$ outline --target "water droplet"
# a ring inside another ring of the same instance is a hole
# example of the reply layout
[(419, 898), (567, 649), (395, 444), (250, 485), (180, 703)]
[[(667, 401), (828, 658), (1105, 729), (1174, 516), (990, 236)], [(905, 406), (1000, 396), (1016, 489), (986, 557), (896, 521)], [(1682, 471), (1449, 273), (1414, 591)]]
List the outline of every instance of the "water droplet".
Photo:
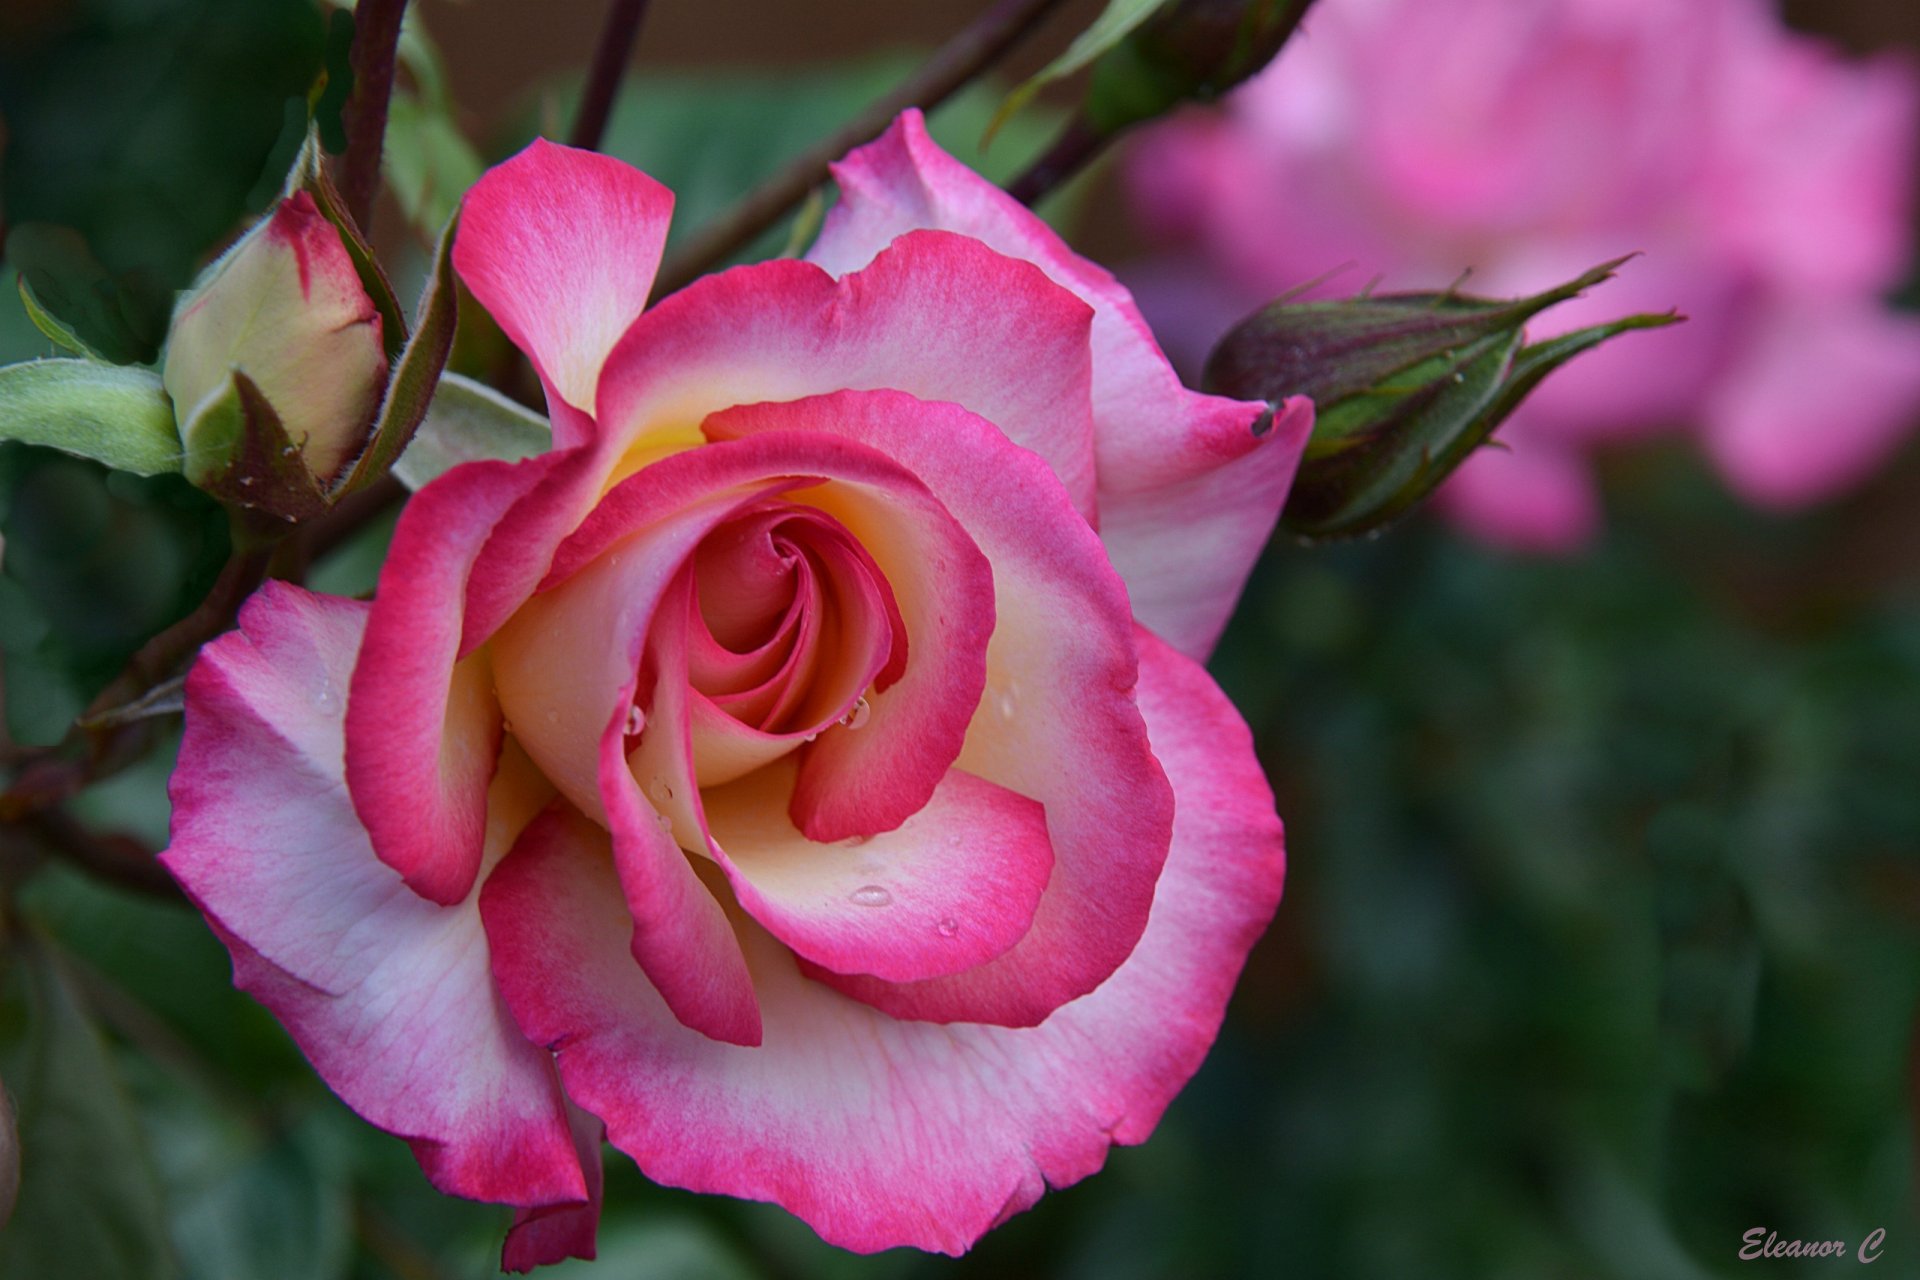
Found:
[(514, 733), (514, 726), (510, 719), (503, 719), (503, 732), (510, 735)]
[(818, 732), (805, 734), (802, 740), (807, 743), (813, 743), (818, 737)]
[(1015, 714), (1016, 704), (1013, 692), (1010, 688), (1000, 693), (998, 699), (998, 709), (1001, 716), (1005, 719), (1011, 720)]
[(656, 810), (654, 814), (655, 823), (663, 833), (671, 835), (673, 831), (673, 823), (671, 818), (666, 814)]
[(889, 891), (877, 885), (867, 885), (854, 890), (849, 896), (849, 900), (857, 905), (876, 908), (889, 906), (893, 900)]
[(625, 728), (625, 736), (632, 737), (640, 735), (646, 726), (646, 715), (636, 703), (629, 708)]
[(281, 456), (293, 456), (297, 451), (297, 447), (290, 444), (283, 447), (281, 451)]
[(839, 724), (850, 730), (857, 730), (863, 727), (870, 717), (871, 710), (870, 705), (863, 695), (856, 700), (847, 714), (840, 718)]
[(1466, 380), (1463, 372), (1457, 372), (1452, 375), (1453, 382), (1457, 384), (1463, 384)]
[(658, 803), (670, 802), (674, 797), (673, 787), (663, 777), (655, 776), (650, 782), (647, 789), (650, 796)]
[(954, 917), (948, 916), (940, 919), (935, 928), (941, 937), (952, 938), (956, 936), (959, 930), (959, 923)]
[(239, 483), (243, 486), (252, 486), (255, 482), (254, 477), (248, 476), (242, 476)]

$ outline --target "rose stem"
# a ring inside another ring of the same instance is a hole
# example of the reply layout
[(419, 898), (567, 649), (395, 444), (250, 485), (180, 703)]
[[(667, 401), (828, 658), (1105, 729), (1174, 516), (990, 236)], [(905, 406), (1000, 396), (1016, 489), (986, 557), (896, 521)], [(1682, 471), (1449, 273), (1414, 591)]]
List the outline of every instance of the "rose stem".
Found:
[(900, 112), (910, 107), (933, 108), (988, 68), (1034, 27), (1060, 0), (1002, 0), (945, 44), (899, 86), (757, 188), (720, 219), (701, 231), (667, 262), (655, 287), (656, 298), (671, 294), (733, 256), (826, 179), (829, 163), (880, 134)]
[(291, 526), (270, 517), (235, 508), (230, 556), (210, 591), (193, 611), (146, 642), (92, 702), (59, 744), (28, 753), (24, 766), (10, 787), (0, 794), (0, 822), (14, 822), (51, 808), (93, 782), (126, 767), (140, 752), (129, 749), (146, 740), (146, 722), (115, 725), (97, 731), (85, 727), (86, 720), (139, 698), (232, 624), (241, 606), (264, 579), (276, 545)]
[(569, 139), (570, 145), (589, 150), (598, 150), (622, 78), (633, 53), (648, 7), (648, 0), (611, 0), (595, 51), (593, 62)]
[(345, 113), (347, 148), (341, 163), (340, 186), (346, 210), (364, 235), (369, 229), (375, 194), (379, 187), (383, 142), (396, 63), (396, 52), (406, 0), (360, 0), (354, 11), (355, 28), (349, 60), (355, 83)]

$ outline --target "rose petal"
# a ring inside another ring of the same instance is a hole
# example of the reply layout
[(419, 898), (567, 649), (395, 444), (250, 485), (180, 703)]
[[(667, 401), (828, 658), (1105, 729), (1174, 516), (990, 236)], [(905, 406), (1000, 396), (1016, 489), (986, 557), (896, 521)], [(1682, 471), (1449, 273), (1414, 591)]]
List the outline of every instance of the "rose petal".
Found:
[[(965, 531), (914, 474), (876, 448), (829, 432), (781, 430), (781, 407), (769, 406), (751, 422), (766, 429), (752, 438), (711, 444), (657, 462), (618, 485), (556, 555), (551, 581), (566, 584), (541, 596), (554, 601), (615, 544), (705, 493), (732, 485), (808, 480), (807, 503), (826, 511), (861, 542), (891, 587), (913, 656), (896, 681), (870, 695), (871, 718), (862, 730), (829, 729), (811, 746), (796, 799), (796, 819), (812, 839), (831, 841), (893, 828), (923, 806), (958, 755), (983, 686), (985, 649), (994, 625), (991, 569)], [(552, 688), (525, 703), (544, 710), (587, 695), (578, 674), (583, 662), (542, 658), (517, 667)], [(637, 598), (631, 588), (605, 589), (605, 604), (567, 606), (581, 621), (551, 627), (564, 635), (589, 635)], [(992, 428), (953, 406), (929, 406), (899, 395), (888, 401), (902, 431), (924, 418), (932, 432), (955, 415), (992, 434)], [(531, 633), (537, 610), (530, 605), (506, 632)], [(995, 432), (1001, 452), (1016, 452)], [(567, 782), (556, 773), (556, 782), (571, 796)]]
[[(453, 253), (454, 266), (477, 299), (565, 402), (590, 416), (601, 367), (615, 342), (642, 312), (662, 254), (673, 203), (670, 191), (628, 164), (606, 156), (537, 139), (514, 157), (488, 170), (464, 197)], [(556, 414), (556, 444), (576, 445), (583, 420)]]
[[(1128, 584), (1136, 617), (1196, 657), (1210, 650), (1278, 516), (1306, 435), (1300, 431), (1251, 432), (1267, 406), (1195, 393), (1182, 386), (1123, 285), (1072, 249), (1024, 206), (947, 154), (927, 135), (920, 111), (908, 110), (879, 138), (832, 167), (842, 194), (807, 257), (837, 275), (859, 270), (901, 236), (926, 227), (958, 232), (1037, 267), (1094, 308), (1092, 384), (1100, 523), (1115, 565)], [(1009, 427), (1014, 442), (1036, 447)], [(961, 399), (994, 422), (994, 413)], [(1310, 413), (1303, 401), (1291, 413)]]
[(754, 1051), (724, 1046), (682, 1029), (624, 956), (625, 922), (607, 864), (557, 847), (516, 852), (488, 882), (482, 903), (502, 990), (527, 1034), (555, 1049), (570, 1094), (608, 1122), (609, 1136), (658, 1183), (781, 1203), (834, 1244), (864, 1252), (906, 1245), (958, 1254), (994, 1224), (1034, 1203), (1046, 1185), (1065, 1186), (1099, 1169), (1111, 1144), (1143, 1142), (1211, 1045), (1240, 966), (1278, 901), (1283, 865), (1281, 831), (1245, 725), (1202, 670), (1141, 632), (1140, 705), (1179, 801), (1173, 842), (1148, 929), (1126, 964), (1102, 987), (1030, 1030), (899, 1022), (802, 977), (785, 951), (749, 921), (738, 918), (766, 1018), (766, 1041)]
[(910, 981), (964, 971), (1006, 952), (1029, 930), (1053, 862), (1043, 810), (1036, 802), (958, 770), (950, 771), (926, 806), (899, 829), (832, 846), (808, 840), (787, 815), (797, 767), (789, 758), (701, 796), (712, 842), (742, 907), (774, 936), (815, 964), (843, 973), (870, 974), (891, 981)]
[(560, 1204), (517, 1210), (502, 1247), (502, 1271), (522, 1272), (570, 1258), (595, 1259), (596, 1237), (604, 1190), (602, 1148), (605, 1126), (596, 1118), (569, 1102), (567, 1109), (572, 1134), (589, 1193), (586, 1204)]
[[(968, 727), (959, 767), (1044, 805), (1056, 867), (1030, 933), (1007, 954), (964, 974), (901, 985), (865, 977), (826, 978), (897, 1016), (1029, 1025), (1106, 979), (1141, 935), (1167, 845), (1173, 805), (1132, 697), (1135, 662), (1126, 594), (1097, 539), (1042, 459), (1011, 444), (995, 427), (956, 405), (925, 404), (896, 391), (847, 391), (784, 404), (748, 406), (713, 415), (705, 429), (718, 440), (790, 436), (817, 441), (839, 436), (888, 455), (930, 489), (992, 564), (994, 630), (987, 652), (988, 685)], [(888, 694), (876, 698), (866, 727), (823, 734), (803, 763), (793, 816), (809, 837), (828, 840), (873, 831), (859, 820), (886, 795), (873, 786), (899, 755), (885, 715)], [(951, 609), (956, 577), (931, 550), (911, 549), (897, 568), (887, 556), (910, 549), (891, 528), (867, 528), (857, 512), (835, 511), (879, 560), (898, 596), (913, 644), (921, 641), (914, 620), (924, 598)], [(918, 648), (899, 687), (915, 679), (929, 659)]]
[(1733, 488), (1753, 503), (1780, 509), (1801, 507), (1835, 495), (1881, 466), (1913, 429), (1920, 406), (1920, 317), (1886, 311), (1875, 301), (1780, 300), (1753, 328), (1747, 347), (1706, 405), (1706, 446)]
[(403, 511), (384, 564), (352, 683), (346, 718), (346, 777), (356, 810), (382, 860), (400, 872), (414, 891), (444, 906), (465, 898), (479, 869), (485, 821), (485, 794), (500, 742), (500, 716), (481, 657), (462, 644), (463, 600), (473, 561), (500, 515), (540, 479), (552, 455), (519, 464), (476, 462), (454, 469), (416, 493)]
[[(370, 1122), (408, 1139), (434, 1185), (452, 1194), (529, 1206), (584, 1202), (588, 1194), (549, 1058), (520, 1035), (494, 990), (475, 892), (454, 906), (438, 906), (415, 895), (374, 853), (354, 815), (342, 776), (341, 706), (368, 609), (270, 582), (243, 609), (240, 628), (209, 645), (188, 678), (186, 735), (172, 784), (173, 840), (161, 860), (202, 908), (234, 954), (235, 981), (272, 1009), (335, 1092)], [(486, 842), (489, 862), (499, 859), (521, 823), (544, 802), (540, 779), (522, 763), (500, 770)]]
[(1015, 261), (963, 236), (929, 231), (907, 237), (837, 283), (817, 267), (791, 260), (767, 262), (706, 277), (647, 312), (609, 358), (599, 400), (603, 424), (630, 447), (643, 446), (658, 434), (697, 425), (708, 414), (734, 405), (792, 399), (850, 388), (894, 388), (926, 400), (957, 402), (999, 426), (1012, 440), (1048, 459), (1082, 512), (1092, 514), (1094, 481), (1087, 307), (1028, 263)]

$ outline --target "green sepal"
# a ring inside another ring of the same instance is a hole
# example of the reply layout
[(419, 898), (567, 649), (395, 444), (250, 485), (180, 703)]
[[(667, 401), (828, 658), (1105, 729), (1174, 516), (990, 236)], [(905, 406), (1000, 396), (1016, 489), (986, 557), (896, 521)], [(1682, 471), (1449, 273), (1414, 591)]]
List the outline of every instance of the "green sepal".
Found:
[(1207, 391), (1277, 404), (1290, 396), (1308, 396), (1316, 405), (1316, 422), (1280, 520), (1283, 528), (1309, 540), (1380, 532), (1420, 503), (1507, 419), (1543, 378), (1575, 356), (1623, 332), (1675, 323), (1676, 315), (1633, 316), (1529, 347), (1522, 328), (1535, 315), (1609, 278), (1624, 259), (1603, 264), (1558, 287), (1515, 300), (1482, 299), (1450, 291), (1303, 302), (1283, 298), (1237, 324), (1208, 359), (1204, 381)]
[(245, 506), (295, 521), (323, 514), (331, 504), (307, 468), (299, 446), (290, 439), (270, 403), (245, 373), (233, 371), (224, 394), (194, 409), (192, 419), (181, 427), (187, 447), (186, 477), (194, 485), (229, 506)]
[(446, 374), (439, 382), (425, 417), (406, 451), (392, 469), (394, 475), (415, 491), (456, 466), (478, 460), (516, 461), (548, 451), (552, 444), (549, 421), (490, 388), (458, 374)]
[(46, 309), (37, 296), (24, 273), (17, 276), (17, 285), (24, 311), (37, 330), (57, 346), (73, 355), (99, 362), (106, 363), (106, 358), (79, 337), (73, 328)]
[(114, 365), (83, 358), (52, 358), (0, 367), (0, 440), (16, 440), (89, 458), (115, 469), (149, 476), (182, 470), (182, 450), (172, 407), (157, 373), (143, 367)]
[(332, 496), (336, 499), (378, 480), (401, 457), (427, 413), (452, 349), (458, 316), (457, 287), (450, 257), (459, 221), (457, 214), (447, 222), (440, 238), (433, 271), (419, 301), (414, 330), (393, 369), (370, 441)]

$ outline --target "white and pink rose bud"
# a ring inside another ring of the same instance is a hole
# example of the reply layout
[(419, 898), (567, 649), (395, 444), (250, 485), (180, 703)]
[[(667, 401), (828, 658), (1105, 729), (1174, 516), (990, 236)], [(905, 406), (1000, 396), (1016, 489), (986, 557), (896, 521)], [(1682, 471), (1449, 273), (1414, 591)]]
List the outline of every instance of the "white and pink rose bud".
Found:
[(368, 295), (340, 234), (306, 191), (285, 198), (202, 275), (176, 308), (164, 353), (162, 379), (179, 423), (189, 479), (216, 490), (238, 465), (246, 471), (231, 482), (260, 485), (259, 491), (234, 496), (271, 508), (272, 466), (248, 459), (268, 416), (277, 424), (275, 454), (295, 449), (309, 488), (326, 488), (359, 453), (372, 432), (387, 382), (388, 362), (380, 313)]

